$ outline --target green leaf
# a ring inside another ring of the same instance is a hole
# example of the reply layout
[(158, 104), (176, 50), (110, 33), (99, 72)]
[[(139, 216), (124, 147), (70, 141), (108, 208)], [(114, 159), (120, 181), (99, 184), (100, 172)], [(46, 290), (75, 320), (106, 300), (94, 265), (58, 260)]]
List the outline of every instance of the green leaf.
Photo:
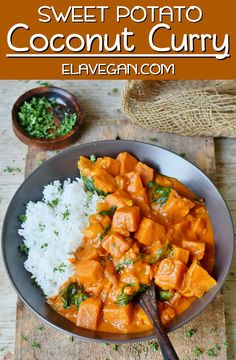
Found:
[(53, 268), (53, 272), (60, 272), (61, 273), (65, 271), (66, 264), (62, 263), (56, 267)]
[(52, 208), (54, 208), (58, 205), (59, 201), (59, 198), (56, 198), (54, 199), (50, 202), (49, 202), (46, 204)]
[(116, 206), (112, 206), (111, 208), (107, 210), (103, 210), (98, 213), (101, 215), (107, 215), (112, 217), (114, 214), (117, 208)]
[(133, 265), (135, 261), (132, 259), (125, 259), (123, 260), (118, 264), (115, 265), (115, 269), (116, 271), (120, 271), (124, 269), (126, 265)]
[(26, 221), (27, 219), (26, 215), (20, 215), (18, 218), (18, 220), (22, 222), (22, 223)]
[(29, 252), (29, 248), (23, 243), (25, 242), (21, 242), (20, 246), (19, 244), (19, 249), (21, 253), (27, 256), (28, 256)]
[(111, 225), (107, 225), (104, 229), (101, 235), (100, 234), (99, 239), (101, 242), (106, 235), (107, 235), (111, 228)]
[(207, 353), (207, 355), (212, 357), (216, 357), (218, 355), (215, 353), (215, 349), (213, 348), (209, 348), (211, 349), (208, 349), (206, 353)]
[(159, 346), (158, 343), (159, 342), (151, 342), (149, 345), (150, 349), (153, 351), (157, 351)]
[(41, 249), (48, 247), (48, 243), (45, 243), (41, 245)]
[(165, 205), (168, 200), (170, 193), (172, 188), (170, 187), (165, 188), (159, 185), (159, 186), (156, 187), (153, 193), (153, 195), (152, 202), (153, 202), (160, 205), (161, 206)]
[(196, 329), (189, 329), (191, 330), (187, 330), (186, 329), (185, 334), (187, 338), (191, 338), (197, 331)]
[(63, 221), (64, 220), (68, 220), (70, 215), (70, 213), (68, 209), (66, 209), (62, 214)]
[(161, 301), (165, 301), (169, 300), (174, 296), (174, 292), (173, 291), (165, 290), (160, 290), (159, 295)]
[(105, 192), (96, 188), (94, 185), (94, 180), (85, 176), (81, 174), (81, 177), (84, 182), (85, 188), (89, 191), (93, 193), (97, 193), (100, 196), (105, 196), (109, 194)]
[(168, 257), (171, 251), (171, 247), (169, 247), (169, 245), (168, 240), (164, 245), (153, 253), (152, 254), (149, 259), (149, 264), (154, 264), (158, 261), (162, 260), (164, 258)]
[(89, 295), (82, 291), (84, 290), (82, 288), (78, 287), (77, 283), (70, 283), (68, 287), (63, 290), (61, 297), (62, 303), (64, 308), (67, 309), (72, 305), (76, 305), (78, 309), (80, 305), (85, 299), (86, 299), (90, 296)]
[(130, 283), (126, 285), (125, 284), (122, 288), (122, 292), (118, 295), (117, 301), (114, 303), (121, 306), (125, 306), (126, 305), (132, 301), (134, 297), (147, 290), (148, 286), (149, 285), (139, 284), (139, 289), (132, 295), (128, 295), (124, 293), (124, 288), (129, 286), (133, 286), (134, 284), (135, 283)]
[(203, 349), (202, 351), (199, 347), (195, 347), (193, 350), (193, 355), (197, 357), (199, 357), (202, 353), (203, 355)]
[(90, 161), (93, 163), (95, 163), (97, 159), (96, 155), (92, 154), (90, 156)]
[(36, 348), (40, 349), (41, 347), (40, 343), (33, 341), (32, 346), (31, 344), (32, 348)]

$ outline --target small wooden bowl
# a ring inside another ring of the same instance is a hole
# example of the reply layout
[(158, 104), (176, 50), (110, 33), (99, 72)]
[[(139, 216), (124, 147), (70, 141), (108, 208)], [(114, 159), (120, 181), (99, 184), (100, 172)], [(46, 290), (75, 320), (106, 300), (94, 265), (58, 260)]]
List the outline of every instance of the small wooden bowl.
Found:
[[(54, 150), (62, 148), (67, 146), (71, 144), (77, 140), (79, 136), (83, 117), (81, 108), (76, 97), (67, 91), (61, 88), (51, 86), (47, 87), (38, 87), (26, 92), (18, 98), (13, 106), (12, 111), (12, 122), (13, 130), (16, 136), (24, 143), (31, 146), (44, 150)], [(19, 123), (18, 112), (21, 105), (26, 101), (30, 101), (34, 97), (45, 97), (50, 100), (50, 99), (54, 99), (58, 104), (63, 105), (70, 109), (72, 112), (77, 114), (77, 121), (74, 127), (70, 132), (63, 136), (52, 139), (41, 139), (33, 137), (26, 133), (22, 128)]]

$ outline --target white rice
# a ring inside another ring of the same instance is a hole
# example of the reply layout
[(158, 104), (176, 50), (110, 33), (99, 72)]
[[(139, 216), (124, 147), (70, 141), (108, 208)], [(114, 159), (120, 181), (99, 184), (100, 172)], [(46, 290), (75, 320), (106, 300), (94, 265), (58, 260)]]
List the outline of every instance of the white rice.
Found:
[[(96, 211), (96, 205), (102, 198), (95, 194), (85, 193), (83, 185), (83, 181), (78, 178), (75, 181), (67, 180), (62, 185), (59, 181), (55, 181), (44, 188), (42, 201), (28, 203), (26, 211), (26, 221), (22, 223), (21, 228), (18, 232), (24, 239), (24, 243), (29, 249), (28, 259), (24, 263), (26, 270), (32, 273), (32, 277), (42, 289), (46, 297), (55, 296), (58, 292), (60, 286), (70, 277), (74, 275), (74, 267), (68, 260), (81, 243), (83, 235), (81, 231), (88, 223), (88, 216)], [(55, 199), (58, 204), (52, 207), (47, 203), (51, 203)]]

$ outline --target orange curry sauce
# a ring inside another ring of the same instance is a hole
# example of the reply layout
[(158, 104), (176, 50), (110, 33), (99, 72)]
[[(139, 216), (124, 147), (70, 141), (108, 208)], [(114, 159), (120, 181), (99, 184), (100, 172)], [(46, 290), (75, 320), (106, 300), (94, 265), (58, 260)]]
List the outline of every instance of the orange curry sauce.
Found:
[(81, 155), (78, 165), (81, 175), (88, 190), (96, 191), (101, 195), (105, 195), (104, 201), (97, 204), (97, 213), (89, 216), (89, 225), (83, 231), (83, 243), (76, 251), (71, 261), (76, 268), (76, 275), (62, 286), (57, 297), (48, 299), (48, 303), (60, 314), (81, 327), (94, 330), (122, 333), (140, 332), (150, 330), (152, 325), (144, 312), (135, 302), (135, 297), (147, 288), (153, 279), (159, 290), (158, 307), (163, 324), (166, 324), (188, 308), (195, 299), (202, 296), (217, 283), (210, 275), (215, 261), (213, 230), (204, 202), (176, 179), (161, 175), (147, 165), (125, 152), (115, 159), (107, 157), (97, 159), (93, 156), (88, 159)]

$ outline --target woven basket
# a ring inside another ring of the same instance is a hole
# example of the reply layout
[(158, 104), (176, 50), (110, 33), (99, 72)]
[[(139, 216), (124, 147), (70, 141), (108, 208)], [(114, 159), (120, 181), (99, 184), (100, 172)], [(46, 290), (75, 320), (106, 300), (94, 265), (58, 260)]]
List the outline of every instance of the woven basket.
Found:
[(195, 135), (236, 137), (236, 80), (224, 81), (214, 80), (216, 81), (189, 81), (185, 80), (173, 81), (149, 81), (131, 80), (126, 83), (122, 95), (122, 110), (127, 116), (144, 127), (153, 128), (161, 132), (175, 133), (193, 136)]

